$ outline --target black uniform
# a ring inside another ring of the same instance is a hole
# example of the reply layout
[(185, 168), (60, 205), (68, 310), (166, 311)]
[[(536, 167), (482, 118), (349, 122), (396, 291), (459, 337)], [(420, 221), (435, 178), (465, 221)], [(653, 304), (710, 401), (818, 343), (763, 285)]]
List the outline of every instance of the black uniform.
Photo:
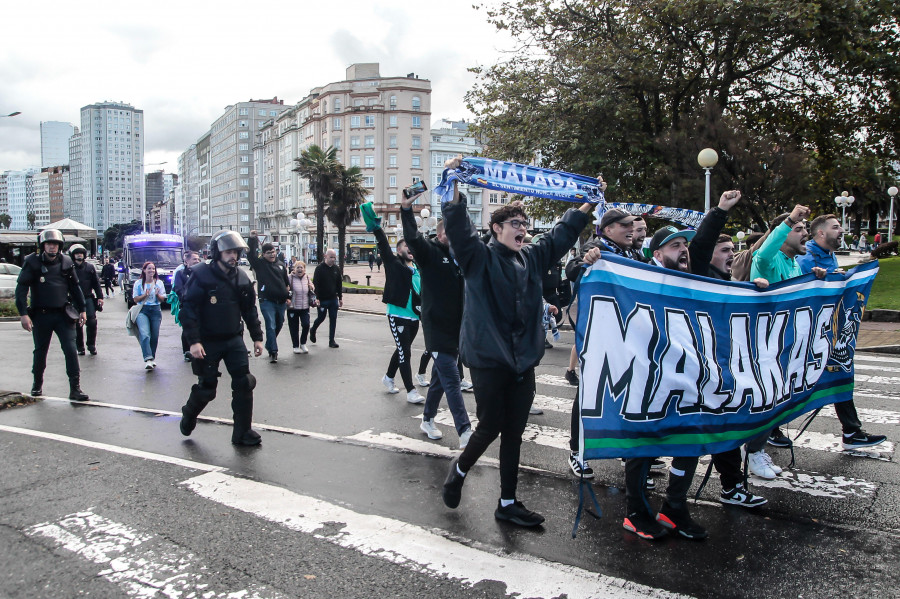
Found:
[[(17, 281), (16, 295), (16, 306), (20, 316), (28, 314), (31, 318), (33, 326), (32, 331), (35, 346), (33, 361), (33, 392), (41, 394), (47, 354), (52, 336), (55, 332), (65, 356), (66, 370), (70, 384), (70, 396), (74, 396), (76, 388), (80, 394), (80, 371), (75, 342), (75, 323), (66, 313), (66, 304), (71, 302), (79, 313), (85, 312), (85, 301), (71, 258), (61, 252), (51, 261), (44, 252), (40, 254), (32, 254), (26, 257)], [(30, 290), (31, 297), (30, 307), (26, 302)]]
[[(180, 318), (188, 344), (202, 343), (206, 354), (205, 358), (192, 360), (192, 370), (198, 377), (198, 383), (193, 386), (187, 403), (183, 406), (182, 433), (189, 435), (196, 422), (196, 418), (216, 394), (219, 362), (224, 360), (226, 369), (232, 378), (233, 444), (257, 444), (260, 437), (251, 430), (253, 395), (256, 379), (250, 374), (247, 349), (243, 341), (243, 322), (248, 326), (252, 341), (263, 341), (263, 335), (256, 307), (256, 297), (252, 283), (246, 273), (237, 267), (226, 274), (219, 265), (219, 261), (194, 266), (183, 293)], [(255, 436), (255, 441), (248, 436)]]
[[(103, 298), (103, 291), (94, 265), (85, 261), (81, 265), (75, 264), (75, 270), (85, 301), (87, 337), (86, 342), (87, 349), (92, 355), (96, 353), (97, 321), (96, 313), (97, 300)], [(84, 355), (85, 349), (84, 326), (76, 325), (76, 344), (79, 355)]]

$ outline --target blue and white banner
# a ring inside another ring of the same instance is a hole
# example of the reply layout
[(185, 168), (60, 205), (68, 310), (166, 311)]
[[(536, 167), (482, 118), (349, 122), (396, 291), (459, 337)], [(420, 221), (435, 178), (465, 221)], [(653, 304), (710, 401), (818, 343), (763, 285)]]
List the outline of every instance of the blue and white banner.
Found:
[(583, 458), (698, 456), (730, 450), (765, 431), (825, 405), (853, 398), (853, 362), (857, 333), (870, 289), (878, 270), (877, 261), (862, 265), (845, 274), (830, 274), (823, 280), (807, 275), (772, 285), (763, 292), (750, 283), (720, 281), (643, 264), (605, 253), (602, 259), (586, 270), (579, 287), (576, 342), (581, 364), (580, 390)]

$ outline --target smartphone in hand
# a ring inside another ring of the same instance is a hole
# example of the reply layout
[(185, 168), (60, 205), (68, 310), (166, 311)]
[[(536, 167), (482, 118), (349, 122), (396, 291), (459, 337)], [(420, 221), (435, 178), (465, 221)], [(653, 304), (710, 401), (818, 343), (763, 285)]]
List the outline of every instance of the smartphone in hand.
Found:
[(404, 198), (408, 199), (423, 192), (427, 191), (427, 187), (424, 181), (421, 180), (408, 187), (403, 190), (403, 194)]

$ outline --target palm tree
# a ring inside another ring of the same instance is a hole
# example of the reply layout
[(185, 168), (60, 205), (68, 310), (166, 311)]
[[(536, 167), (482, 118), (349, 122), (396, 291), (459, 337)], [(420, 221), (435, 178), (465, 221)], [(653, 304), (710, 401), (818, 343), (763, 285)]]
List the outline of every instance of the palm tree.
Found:
[(346, 228), (361, 217), (359, 205), (366, 199), (367, 191), (362, 183), (363, 177), (359, 167), (353, 166), (348, 169), (339, 163), (338, 168), (339, 175), (332, 196), (331, 200), (325, 210), (326, 215), (330, 222), (338, 228), (339, 250), (339, 264), (341, 271), (343, 271), (346, 247), (345, 242)]
[(2, 213), (0, 216), (0, 228), (4, 228), (9, 229), (12, 219), (10, 215), (6, 213)]
[(337, 151), (333, 146), (324, 150), (319, 146), (314, 144), (302, 151), (300, 157), (295, 159), (297, 166), (292, 170), (308, 181), (310, 192), (315, 200), (316, 206), (317, 250), (316, 254), (317, 260), (321, 262), (323, 258), (324, 240), (325, 208), (331, 197), (340, 176), (339, 169), (340, 165), (336, 158)]
[(30, 212), (28, 213), (26, 219), (27, 217), (28, 226), (31, 231), (32, 229), (33, 231), (36, 220), (36, 215), (34, 212)]

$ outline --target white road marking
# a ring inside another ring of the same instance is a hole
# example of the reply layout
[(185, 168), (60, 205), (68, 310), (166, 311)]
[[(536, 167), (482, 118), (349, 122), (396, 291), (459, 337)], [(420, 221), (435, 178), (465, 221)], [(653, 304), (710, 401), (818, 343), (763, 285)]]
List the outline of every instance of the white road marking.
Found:
[(850, 477), (832, 476), (824, 474), (785, 469), (775, 480), (767, 480), (754, 476), (750, 478), (753, 487), (777, 488), (800, 492), (817, 497), (846, 498), (851, 496), (863, 498), (869, 498), (875, 495), (878, 487), (876, 483)]
[(900, 373), (900, 368), (897, 368), (880, 365), (875, 365), (855, 363), (854, 368), (855, 371), (861, 370), (868, 371), (888, 372), (895, 373)]
[(650, 597), (676, 599), (684, 596), (520, 553), (507, 554), (493, 547), (458, 538), (438, 529), (428, 529), (377, 515), (360, 513), (320, 500), (261, 483), (210, 472), (182, 483), (197, 494), (219, 504), (234, 508), (364, 555), (375, 557), (433, 577), (447, 577), (467, 586), (473, 586), (485, 581), (498, 581), (506, 585), (506, 594), (525, 597), (547, 597), (634, 599)]
[(173, 599), (199, 597), (206, 599), (279, 599), (287, 596), (263, 585), (252, 583), (245, 589), (227, 592), (210, 591), (211, 582), (217, 578), (194, 554), (179, 546), (113, 521), (89, 511), (66, 515), (61, 521), (38, 524), (25, 529), (25, 534), (34, 537), (41, 536), (52, 540), (57, 545), (105, 568), (97, 574), (115, 584), (129, 597), (152, 599), (162, 597)]
[[(570, 431), (558, 428), (528, 423), (522, 436), (523, 442), (531, 442), (548, 447), (569, 451), (569, 443)], [(435, 423), (453, 426), (452, 414), (447, 409), (441, 408), (438, 412), (435, 418)], [(477, 426), (477, 419), (474, 414), (470, 414), (470, 418), (473, 428)]]
[(866, 362), (870, 361), (875, 362), (882, 362), (900, 364), (900, 356), (896, 357), (877, 356), (866, 353), (857, 352), (854, 357), (854, 362), (857, 363), (861, 361)]
[[(900, 424), (900, 412), (884, 410), (861, 408), (857, 408), (857, 412), (861, 422), (873, 424)], [(826, 406), (819, 414), (832, 418), (837, 418), (835, 411)]]
[(568, 387), (573, 389), (577, 389), (577, 387), (570, 385), (563, 376), (559, 376), (547, 374), (539, 374), (535, 376), (536, 383), (548, 384), (548, 385)]
[(875, 376), (856, 373), (854, 377), (856, 383), (883, 384), (897, 385), (900, 384), (900, 377)]
[(886, 461), (890, 461), (894, 450), (894, 444), (890, 441), (885, 441), (879, 445), (871, 447), (849, 450), (842, 449), (842, 436), (815, 432), (807, 430), (799, 438), (793, 441), (795, 448), (801, 448), (840, 453)]

